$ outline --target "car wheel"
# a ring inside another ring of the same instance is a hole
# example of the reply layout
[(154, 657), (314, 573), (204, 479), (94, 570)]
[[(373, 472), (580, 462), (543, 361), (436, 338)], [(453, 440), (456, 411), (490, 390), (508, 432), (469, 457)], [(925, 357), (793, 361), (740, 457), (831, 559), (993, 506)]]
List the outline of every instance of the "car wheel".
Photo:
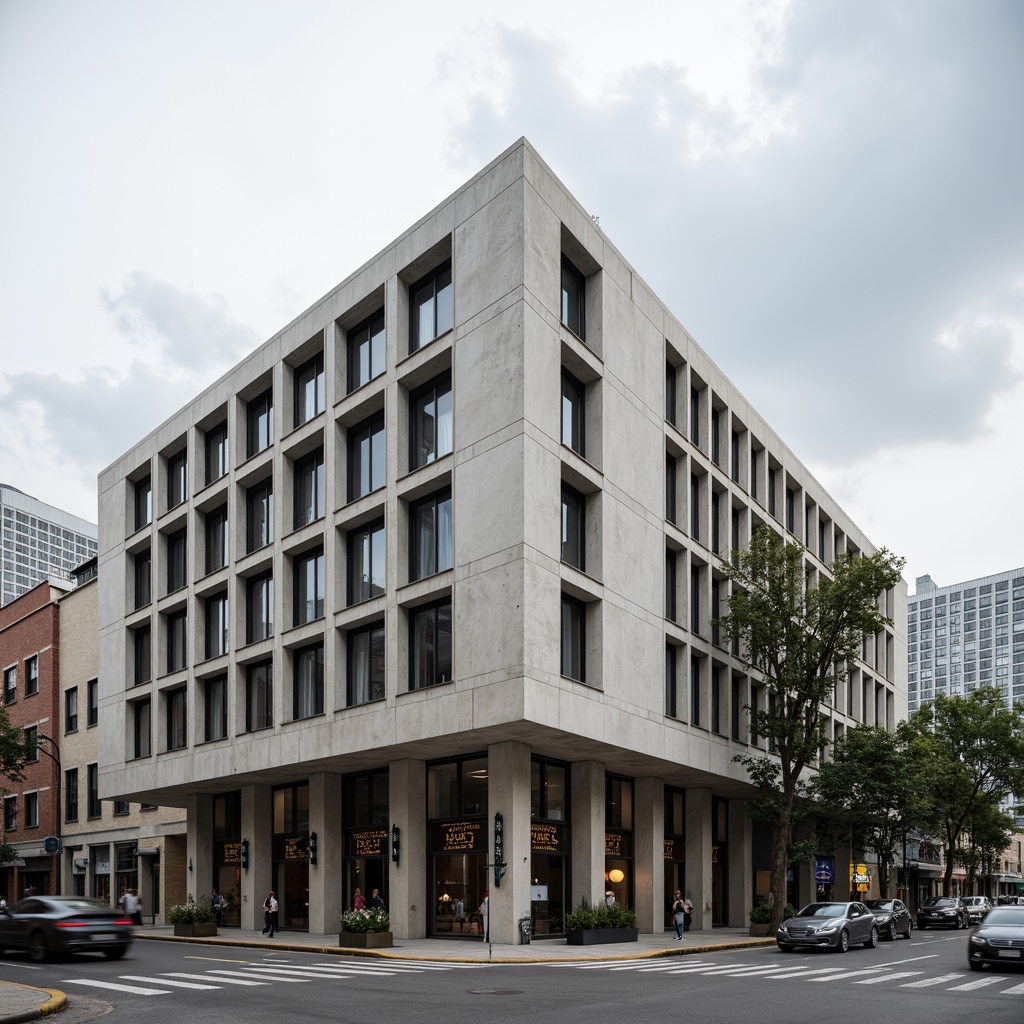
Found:
[(968, 964), (969, 968), (974, 971), (982, 971), (985, 965), (981, 962), (970, 960), (969, 959)]
[(121, 959), (125, 954), (128, 947), (124, 945), (104, 950), (104, 955), (109, 959)]
[(29, 956), (34, 962), (41, 962), (46, 960), (49, 952), (47, 942), (45, 937), (41, 931), (35, 931), (30, 935), (27, 948)]
[(784, 953), (792, 953), (794, 950), (794, 946), (790, 944), (784, 944), (780, 943), (778, 946), (779, 950)]
[(877, 948), (879, 937), (877, 926), (873, 925), (871, 929), (870, 938), (863, 943), (865, 948)]
[(837, 945), (837, 952), (846, 953), (849, 949), (850, 944), (848, 931), (844, 928), (840, 934)]
[(892, 921), (889, 926), (888, 931), (886, 938), (890, 941), (895, 941), (897, 934), (897, 929), (895, 921)]
[(912, 936), (913, 928), (913, 922), (909, 920), (908, 921), (906, 930), (902, 933), (904, 938), (910, 940)]

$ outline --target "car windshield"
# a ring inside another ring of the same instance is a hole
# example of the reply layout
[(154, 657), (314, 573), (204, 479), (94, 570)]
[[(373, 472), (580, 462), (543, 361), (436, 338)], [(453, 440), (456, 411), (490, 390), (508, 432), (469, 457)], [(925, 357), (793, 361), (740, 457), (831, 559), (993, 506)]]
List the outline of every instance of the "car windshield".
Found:
[(1024, 927), (1024, 912), (1008, 908), (996, 907), (991, 910), (985, 918), (983, 924), (985, 926), (996, 924), (997, 925), (1009, 924)]
[(953, 898), (932, 897), (923, 905), (926, 907), (953, 907), (957, 905), (957, 900)]
[(798, 917), (843, 917), (846, 911), (846, 904), (822, 903), (816, 903), (805, 906), (799, 913)]
[(879, 911), (891, 911), (893, 908), (893, 902), (888, 900), (876, 899), (865, 901), (865, 904), (869, 909)]

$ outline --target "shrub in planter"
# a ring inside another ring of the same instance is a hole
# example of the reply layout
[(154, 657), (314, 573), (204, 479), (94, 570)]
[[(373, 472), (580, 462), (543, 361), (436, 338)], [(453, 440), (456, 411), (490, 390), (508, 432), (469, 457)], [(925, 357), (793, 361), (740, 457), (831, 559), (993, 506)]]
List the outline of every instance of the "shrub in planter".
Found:
[(199, 901), (191, 900), (186, 904), (170, 906), (167, 916), (168, 924), (177, 925), (214, 924), (216, 919), (212, 906), (208, 898), (202, 897)]
[(566, 931), (581, 931), (612, 928), (635, 928), (637, 924), (635, 911), (615, 904), (609, 907), (602, 903), (594, 906), (584, 899), (566, 918)]
[(387, 912), (374, 909), (364, 909), (360, 910), (347, 910), (340, 916), (340, 931), (348, 933), (385, 933), (390, 931), (390, 922)]

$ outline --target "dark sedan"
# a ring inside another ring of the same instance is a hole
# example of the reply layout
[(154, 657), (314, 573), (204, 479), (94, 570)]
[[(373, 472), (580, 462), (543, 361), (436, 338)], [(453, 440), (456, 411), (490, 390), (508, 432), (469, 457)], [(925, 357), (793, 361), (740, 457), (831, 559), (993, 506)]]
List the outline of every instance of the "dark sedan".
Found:
[(895, 899), (872, 899), (863, 901), (873, 915), (879, 930), (879, 937), (885, 940), (895, 940), (897, 935), (902, 935), (905, 939), (910, 939), (913, 931), (913, 922), (909, 910), (901, 900)]
[(779, 949), (784, 952), (792, 952), (796, 947), (818, 946), (846, 952), (852, 944), (862, 944), (869, 948), (877, 946), (879, 932), (872, 913), (862, 902), (825, 902), (809, 904), (802, 909), (797, 916), (784, 921), (777, 931), (776, 938)]
[(933, 897), (925, 901), (918, 910), (917, 917), (918, 928), (923, 929), (930, 927), (943, 927), (960, 929), (968, 927), (968, 911), (966, 905), (960, 897)]
[(26, 950), (33, 961), (43, 961), (52, 953), (64, 954), (87, 951), (103, 952), (108, 958), (115, 959), (123, 956), (133, 940), (132, 918), (96, 900), (67, 896), (37, 896), (26, 898), (0, 912), (0, 956), (8, 949)]
[(1001, 970), (1013, 965), (1024, 966), (1024, 906), (995, 906), (987, 915), (970, 937), (968, 943), (968, 964), (972, 970), (982, 970), (986, 964), (997, 964)]

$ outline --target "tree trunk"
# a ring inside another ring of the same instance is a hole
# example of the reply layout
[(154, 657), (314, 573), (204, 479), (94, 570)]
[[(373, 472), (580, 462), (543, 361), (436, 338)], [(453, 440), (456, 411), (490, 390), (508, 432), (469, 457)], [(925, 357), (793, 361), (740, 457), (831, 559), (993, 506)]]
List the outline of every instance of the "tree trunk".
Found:
[(772, 893), (774, 897), (774, 910), (773, 931), (779, 927), (785, 918), (785, 907), (787, 903), (788, 891), (789, 851), (791, 842), (792, 820), (792, 796), (785, 798), (782, 813), (773, 833), (772, 862), (771, 872), (772, 886)]

